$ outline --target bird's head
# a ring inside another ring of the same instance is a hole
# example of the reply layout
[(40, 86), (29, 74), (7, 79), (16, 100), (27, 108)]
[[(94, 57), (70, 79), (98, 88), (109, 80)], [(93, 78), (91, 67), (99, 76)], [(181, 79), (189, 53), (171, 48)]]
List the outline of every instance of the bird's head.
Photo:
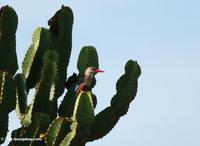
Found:
[(85, 72), (85, 76), (93, 76), (97, 74), (97, 73), (101, 73), (105, 71), (98, 69), (94, 67), (88, 67)]

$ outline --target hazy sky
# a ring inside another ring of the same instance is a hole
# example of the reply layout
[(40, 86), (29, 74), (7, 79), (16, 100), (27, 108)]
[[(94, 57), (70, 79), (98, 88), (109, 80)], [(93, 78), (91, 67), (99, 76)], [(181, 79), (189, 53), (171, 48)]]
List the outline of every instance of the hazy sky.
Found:
[[(99, 53), (100, 65), (102, 69), (106, 70), (105, 74), (98, 75), (97, 79), (98, 83), (94, 90), (98, 98), (97, 112), (108, 106), (111, 98), (115, 93), (115, 83), (124, 71), (124, 64), (130, 59), (137, 60), (142, 69), (142, 74), (139, 80), (139, 86), (137, 96), (131, 105), (128, 114), (120, 119), (116, 127), (106, 136), (102, 139), (89, 144), (88, 142), (87, 146), (106, 146), (110, 145), (119, 146), (200, 146), (200, 117), (199, 113), (200, 109), (200, 20), (200, 0), (64, 0), (57, 0), (53, 2), (49, 0), (36, 0), (32, 1), (22, 0), (1, 0), (0, 5), (10, 4), (16, 11), (19, 18), (19, 22), (17, 34), (17, 47), (18, 59), (20, 66), (25, 54), (25, 53), (31, 42), (31, 36), (35, 28), (40, 26), (47, 27), (47, 20), (60, 8), (62, 4), (70, 6), (73, 9), (75, 18), (73, 28), (73, 48), (72, 55), (70, 60), (69, 73), (77, 71), (76, 66), (77, 59), (80, 49), (86, 45), (92, 45), (96, 47)], [(10, 130), (19, 127), (19, 121), (15, 120), (14, 113), (12, 113)]]

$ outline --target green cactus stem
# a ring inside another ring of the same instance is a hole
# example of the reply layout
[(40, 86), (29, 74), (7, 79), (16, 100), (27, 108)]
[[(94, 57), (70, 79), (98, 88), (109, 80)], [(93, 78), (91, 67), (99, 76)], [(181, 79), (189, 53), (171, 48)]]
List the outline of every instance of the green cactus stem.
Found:
[[(60, 105), (58, 112), (58, 115), (62, 117), (71, 117), (73, 115), (74, 107), (75, 103), (77, 98), (75, 90), (76, 86), (76, 84), (75, 84), (69, 89), (68, 90), (68, 91), (65, 96), (63, 100)], [(93, 106), (93, 108), (95, 108), (97, 104), (97, 99), (95, 95), (93, 94), (91, 94)]]
[(19, 118), (22, 120), (20, 122), (23, 127), (28, 127), (32, 122), (33, 107), (33, 103), (32, 103), (26, 107), (25, 114), (21, 115), (23, 116)]
[(93, 104), (93, 108), (95, 109), (97, 105), (97, 99), (96, 95), (92, 93), (91, 95)]
[(58, 110), (58, 115), (62, 117), (71, 117), (73, 115), (74, 107), (76, 100), (77, 96), (75, 91), (78, 83), (78, 77), (76, 73), (72, 73), (74, 74), (70, 76), (65, 84), (65, 87), (68, 89), (66, 95), (65, 94), (64, 98), (61, 103)]
[[(120, 118), (122, 116), (126, 114), (128, 110), (129, 106), (129, 105), (134, 98), (135, 98), (137, 90), (137, 81), (141, 73), (141, 70), (137, 62), (131, 60), (129, 61), (128, 61), (125, 67), (125, 74), (121, 76), (116, 85), (117, 92), (115, 96), (113, 97), (111, 102), (111, 106), (108, 107), (95, 116), (95, 121), (92, 125), (90, 131), (90, 133), (87, 138), (87, 141), (92, 141), (101, 138), (111, 131), (110, 130), (116, 125), (116, 124)], [(106, 123), (108, 124), (101, 124), (103, 123), (107, 122)]]
[(84, 73), (88, 66), (89, 67), (94, 67), (99, 68), (99, 64), (97, 51), (96, 51), (95, 47), (91, 46), (86, 46), (82, 48), (78, 58), (77, 69), (78, 67), (79, 73), (80, 75), (84, 75)]
[(67, 144), (64, 146), (68, 146), (67, 143), (70, 143), (71, 139), (74, 137), (76, 128), (76, 122), (72, 121), (72, 120), (65, 117), (66, 118), (62, 117), (58, 117), (60, 118), (55, 119), (49, 127), (46, 134), (45, 139), (45, 141), (47, 145), (48, 146), (60, 145), (60, 144), (65, 138), (65, 141), (63, 143)]
[(43, 61), (43, 65), (39, 82), (38, 83), (36, 86), (36, 94), (34, 99), (33, 108), (33, 113), (38, 112), (42, 112), (48, 114), (50, 114), (50, 102), (53, 101), (53, 100), (55, 96), (55, 86), (57, 75), (57, 63), (59, 59), (58, 55), (55, 50), (50, 50), (45, 53)]
[(70, 127), (71, 131), (67, 134), (60, 144), (60, 146), (74, 146), (70, 143), (72, 143), (72, 141), (75, 137), (77, 129), (77, 123), (75, 120), (71, 125)]
[(27, 107), (25, 113), (22, 118), (21, 123), (24, 127), (28, 127), (31, 124), (32, 120), (32, 115), (37, 112), (41, 112), (45, 113), (49, 115), (50, 119), (54, 119), (52, 118), (56, 117), (57, 113), (52, 113), (53, 111), (56, 112), (52, 109), (51, 108), (52, 105), (51, 105), (54, 100), (55, 94), (55, 84), (57, 76), (57, 63), (59, 59), (59, 58), (55, 50), (49, 50), (44, 54), (43, 61), (43, 66), (41, 72), (40, 80), (38, 82), (36, 86), (36, 91), (35, 96), (32, 103)]
[(56, 85), (56, 96), (57, 98), (62, 95), (63, 91), (64, 93), (64, 86), (66, 79), (67, 73), (67, 69), (69, 62), (71, 53), (72, 43), (72, 33), (73, 17), (73, 13), (70, 7), (62, 6), (62, 8), (50, 19), (48, 25), (49, 23), (50, 28), (49, 29), (51, 33), (52, 40), (52, 44), (53, 48), (57, 51), (58, 54), (60, 59), (58, 63), (58, 78)]
[(4, 143), (8, 130), (8, 114), (10, 113), (6, 112), (5, 108), (1, 103), (0, 105), (0, 144)]
[(92, 98), (91, 92), (87, 92), (81, 91), (81, 92), (78, 96), (75, 103), (74, 108), (74, 110), (72, 118), (73, 119), (75, 120), (76, 119), (78, 123), (78, 126), (82, 128), (82, 127), (86, 127), (88, 128), (94, 121), (94, 112)]
[(77, 129), (77, 133), (72, 141), (72, 142), (71, 146), (77, 145), (78, 146), (84, 146), (86, 144), (86, 140), (87, 136), (88, 135), (90, 131), (90, 127), (94, 121), (95, 120), (93, 104), (92, 97), (92, 93), (90, 92), (86, 92), (82, 91), (78, 96), (76, 100), (75, 106), (74, 108), (74, 112), (72, 118), (72, 119), (77, 121), (78, 124)]
[(0, 63), (0, 70), (2, 70), (8, 72), (12, 75), (14, 75), (18, 68), (16, 52), (16, 38), (15, 34), (17, 29), (18, 19), (17, 15), (13, 8), (12, 8), (8, 6), (5, 6), (0, 9)]
[(58, 112), (59, 116), (64, 117), (71, 117), (73, 115), (74, 107), (76, 100), (76, 91), (75, 93), (76, 84), (75, 84), (71, 86), (68, 90), (64, 98), (59, 107), (59, 108)]
[(22, 71), (27, 81), (27, 90), (29, 90), (31, 88), (35, 87), (36, 84), (40, 78), (40, 75), (43, 63), (43, 56), (46, 50), (50, 49), (50, 34), (48, 30), (49, 29), (42, 28), (38, 28), (34, 31), (32, 39), (32, 45), (31, 45), (26, 53), (25, 57), (22, 64)]
[(40, 136), (41, 133), (45, 133), (47, 130), (48, 126), (50, 123), (49, 116), (46, 114), (38, 112), (39, 113), (34, 114), (33, 119), (33, 121), (29, 127), (22, 127), (12, 132), (12, 138), (34, 138), (38, 140), (36, 141), (18, 141), (13, 140), (9, 145), (12, 146), (44, 146), (45, 144), (44, 140), (41, 139)]
[(12, 78), (12, 75), (14, 75), (18, 68), (16, 52), (16, 40), (15, 35), (17, 28), (18, 18), (16, 13), (15, 10), (8, 6), (5, 6), (0, 9), (0, 138), (1, 136), (0, 144), (4, 142), (7, 134), (8, 128), (8, 114), (13, 110), (14, 110), (16, 102), (15, 99), (15, 93), (16, 95), (15, 89), (14, 82)]
[(15, 79), (16, 91), (16, 112), (19, 118), (22, 119), (22, 118), (25, 113), (27, 105), (27, 95), (26, 84), (26, 80), (24, 74), (18, 74), (16, 75), (14, 81)]
[(73, 115), (71, 118), (72, 120), (62, 117), (58, 118), (52, 122), (52, 123), (47, 132), (46, 137), (46, 141), (47, 145), (53, 145), (68, 146), (72, 146), (76, 145), (78, 146), (85, 145), (86, 141), (86, 137), (88, 134), (90, 129), (90, 125), (94, 122), (94, 112), (92, 99), (91, 94), (91, 92), (81, 92), (78, 96), (75, 103), (74, 108)]
[(4, 110), (9, 113), (10, 112), (15, 109), (16, 101), (16, 95), (14, 82), (11, 75), (10, 75), (6, 72), (0, 71), (0, 105), (2, 105), (6, 108)]

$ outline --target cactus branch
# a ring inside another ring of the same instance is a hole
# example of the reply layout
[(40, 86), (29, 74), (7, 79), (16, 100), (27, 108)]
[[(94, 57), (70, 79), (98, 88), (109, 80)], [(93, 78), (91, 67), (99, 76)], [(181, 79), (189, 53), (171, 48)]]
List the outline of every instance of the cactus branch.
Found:
[[(99, 113), (95, 116), (95, 121), (92, 125), (91, 128), (90, 133), (87, 138), (87, 141), (92, 141), (101, 138), (110, 132), (110, 131), (116, 124), (120, 118), (122, 116), (126, 114), (128, 110), (129, 106), (131, 102), (135, 97), (137, 90), (137, 80), (141, 73), (141, 69), (137, 63), (131, 60), (129, 61), (128, 61), (125, 67), (125, 74), (121, 76), (116, 85), (117, 92), (115, 96), (112, 98), (111, 105)], [(103, 123), (107, 122), (106, 123), (108, 124), (101, 124)]]
[(65, 87), (64, 85), (66, 80), (67, 72), (67, 68), (68, 66), (71, 53), (72, 43), (72, 33), (73, 17), (73, 13), (70, 7), (62, 6), (62, 8), (58, 11), (56, 13), (49, 21), (49, 23), (48, 23), (50, 27), (49, 29), (50, 31), (52, 40), (51, 43), (53, 47), (57, 52), (59, 56), (60, 59), (58, 63), (58, 78), (56, 85), (56, 96), (57, 98), (62, 95), (63, 92)]
[(73, 135), (71, 131), (73, 131), (77, 129), (73, 126), (71, 126), (77, 123), (75, 123), (71, 120), (67, 118), (64, 118), (60, 117), (56, 119), (55, 119), (49, 127), (46, 133), (45, 140), (46, 144), (49, 146), (59, 145), (62, 141), (63, 145), (65, 142), (65, 146), (69, 146), (68, 145), (73, 137)]
[(27, 80), (27, 90), (29, 90), (31, 88), (35, 87), (35, 86), (39, 79), (42, 67), (43, 61), (42, 62), (43, 56), (46, 50), (50, 49), (50, 34), (48, 30), (49, 29), (42, 28), (38, 28), (34, 31), (32, 39), (32, 45), (31, 45), (26, 53), (24, 60), (22, 64), (22, 71), (25, 76), (25, 77)]
[(0, 70), (2, 70), (8, 72), (13, 75), (14, 75), (18, 68), (16, 52), (16, 37), (15, 35), (17, 27), (18, 22), (18, 18), (16, 13), (13, 8), (12, 8), (8, 6), (5, 6), (0, 9), (0, 63)]
[[(49, 116), (46, 114), (38, 112), (33, 116), (33, 120), (30, 126), (28, 127), (22, 127), (12, 132), (12, 138), (40, 138), (40, 134), (43, 133), (45, 133), (47, 129), (49, 124), (50, 124)], [(14, 146), (43, 146), (45, 145), (44, 141), (40, 140), (36, 141), (18, 141), (12, 140), (9, 145)]]
[[(43, 65), (39, 82), (38, 83), (36, 86), (36, 94), (34, 99), (33, 108), (33, 113), (36, 112), (42, 112), (48, 114), (50, 114), (50, 101), (54, 101), (53, 100), (55, 96), (55, 84), (57, 76), (57, 63), (59, 59), (58, 55), (55, 50), (50, 50), (46, 52), (43, 59)], [(45, 103), (45, 107), (44, 105)]]
[(71, 146), (77, 145), (78, 146), (84, 146), (86, 144), (86, 140), (88, 133), (89, 135), (90, 127), (93, 123), (95, 119), (94, 112), (92, 97), (91, 92), (86, 92), (82, 91), (78, 96), (76, 100), (75, 106), (74, 108), (74, 112), (72, 118), (72, 119), (77, 121), (78, 124), (77, 129), (77, 133), (75, 137), (72, 141), (72, 145)]
[(22, 118), (25, 113), (27, 105), (27, 98), (26, 83), (25, 76), (22, 74), (17, 74), (15, 77), (16, 93), (16, 112), (19, 118), (22, 119)]
[(68, 90), (65, 96), (64, 97), (64, 98), (59, 107), (59, 108), (58, 112), (59, 116), (64, 117), (71, 117), (73, 114), (74, 107), (76, 100), (76, 94), (75, 90), (76, 86), (75, 84), (71, 86)]
[(86, 46), (84, 47), (83, 47), (79, 55), (77, 66), (80, 75), (84, 75), (84, 73), (88, 66), (89, 67), (94, 67), (99, 68), (98, 54), (97, 53), (96, 49), (92, 46)]
[(0, 105), (0, 138), (1, 136), (0, 140), (0, 144), (2, 144), (5, 140), (8, 130), (8, 115), (9, 113), (4, 111), (7, 111), (5, 110), (3, 105), (1, 103)]
[(12, 76), (6, 72), (0, 71), (0, 82), (1, 80), (0, 85), (0, 104), (4, 105), (6, 112), (8, 112), (8, 113), (15, 109), (16, 101), (16, 95), (14, 83)]

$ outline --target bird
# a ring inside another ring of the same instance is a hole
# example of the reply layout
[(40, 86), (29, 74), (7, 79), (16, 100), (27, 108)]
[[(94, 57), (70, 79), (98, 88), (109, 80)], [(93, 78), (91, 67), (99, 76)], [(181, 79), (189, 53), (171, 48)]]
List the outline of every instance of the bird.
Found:
[(104, 72), (104, 71), (95, 67), (87, 67), (83, 76), (79, 76), (75, 73), (73, 73), (73, 75), (69, 77), (65, 84), (65, 88), (68, 89), (70, 89), (75, 83), (76, 85), (76, 87), (75, 90), (77, 96), (81, 91), (91, 91), (92, 88), (94, 84), (95, 79), (95, 75), (98, 73), (100, 73)]
[(91, 91), (93, 83), (95, 79), (95, 75), (98, 73), (103, 73), (104, 71), (100, 69), (93, 67), (88, 67), (85, 71), (84, 76), (80, 79), (78, 84), (77, 85), (76, 90), (75, 88), (76, 94), (77, 95), (82, 91)]
[[(84, 75), (83, 76), (79, 75), (78, 75), (75, 73), (68, 78), (65, 84), (65, 88), (68, 90), (74, 90), (74, 96), (77, 97), (81, 91), (86, 91), (84, 92), (90, 91), (91, 91), (91, 90), (94, 85), (96, 80), (95, 81), (95, 76), (97, 73), (101, 73), (105, 71), (98, 69), (94, 67), (88, 67), (85, 71)], [(93, 103), (93, 106), (94, 110), (97, 104), (97, 99), (95, 95), (96, 94), (91, 94)]]

